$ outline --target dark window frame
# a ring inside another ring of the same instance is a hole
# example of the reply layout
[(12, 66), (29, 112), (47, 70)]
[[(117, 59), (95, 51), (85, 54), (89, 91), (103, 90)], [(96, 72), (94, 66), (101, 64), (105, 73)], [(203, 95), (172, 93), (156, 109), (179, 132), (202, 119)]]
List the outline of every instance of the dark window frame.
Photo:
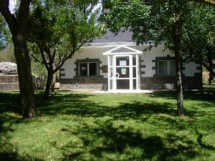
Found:
[(156, 70), (155, 71), (154, 77), (166, 77), (171, 78), (176, 76), (176, 74), (174, 75), (159, 75), (158, 69), (159, 67), (159, 63), (158, 65), (159, 61), (175, 61), (175, 57), (170, 57), (170, 55), (165, 56), (167, 57), (163, 56), (165, 57), (156, 57), (154, 61), (153, 59), (152, 62), (156, 64), (154, 65), (156, 66), (152, 67), (152, 70)]
[[(96, 77), (100, 76), (100, 60), (98, 59), (79, 59), (81, 60), (76, 60), (76, 70), (75, 68), (76, 72), (76, 76), (79, 77)], [(90, 63), (95, 63), (96, 65), (96, 75), (90, 75), (90, 68), (89, 70), (90, 66)], [(81, 75), (81, 71), (80, 66), (82, 64), (87, 64), (87, 74), (85, 75)]]
[[(158, 60), (157, 63), (157, 75), (160, 76), (175, 76), (176, 74), (175, 64), (175, 60)], [(166, 63), (165, 66), (166, 64), (165, 68), (166, 67), (165, 71), (166, 69), (166, 74), (161, 74), (160, 65), (161, 62), (165, 62)], [(174, 62), (174, 67), (173, 71), (174, 69), (174, 73), (171, 73), (171, 68), (170, 70), (171, 66), (171, 62)]]

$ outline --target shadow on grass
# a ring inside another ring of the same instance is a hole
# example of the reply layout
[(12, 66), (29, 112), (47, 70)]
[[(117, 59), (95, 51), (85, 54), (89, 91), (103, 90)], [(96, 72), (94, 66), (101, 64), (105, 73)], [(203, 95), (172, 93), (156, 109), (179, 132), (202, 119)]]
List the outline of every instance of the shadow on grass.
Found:
[(12, 148), (9, 153), (8, 151), (6, 152), (0, 152), (0, 160), (3, 161), (43, 161), (42, 159), (34, 158), (32, 157), (34, 156), (29, 156), (21, 157), (18, 153), (14, 152), (13, 152)]
[[(215, 91), (184, 91), (184, 99), (185, 101), (188, 100), (205, 101), (215, 103)], [(177, 97), (177, 92), (175, 91), (158, 91), (154, 92), (151, 96), (157, 98), (157, 97), (159, 98), (176, 99)]]
[(103, 106), (98, 104), (92, 101), (84, 99), (91, 96), (92, 95), (78, 94), (68, 94), (66, 95), (59, 95), (53, 96), (51, 100), (44, 102), (42, 99), (39, 103), (38, 106), (39, 115), (60, 115), (58, 114), (67, 115), (74, 115), (84, 117), (97, 117), (110, 116), (117, 119), (119, 118), (122, 119), (133, 118), (137, 119), (143, 115), (149, 116), (153, 114), (166, 114), (174, 116), (176, 115), (176, 110), (172, 108), (172, 104), (170, 103), (159, 103), (155, 102), (151, 103), (152, 102), (146, 103), (139, 102), (123, 103), (118, 104), (120, 105), (110, 106)]
[(4, 121), (5, 122), (9, 122), (10, 124), (19, 123), (20, 123), (21, 119), (20, 118), (22, 117), (15, 117), (15, 115), (17, 116), (21, 116), (22, 111), (21, 104), (19, 98), (19, 93), (15, 92), (7, 93), (1, 93), (0, 91), (0, 133), (3, 132), (9, 131), (13, 130), (9, 127), (11, 126), (7, 126), (7, 128), (3, 128)]
[(197, 130), (196, 129), (196, 133), (198, 137), (197, 136), (197, 141), (198, 143), (202, 148), (215, 151), (215, 147), (210, 145), (206, 145), (203, 140), (204, 135)]
[(17, 92), (5, 93), (1, 93), (0, 91), (0, 113), (6, 112), (7, 111), (11, 111), (16, 113), (21, 114), (22, 111), (21, 106), (20, 100), (19, 98), (19, 94)]
[[(49, 101), (43, 101), (42, 94), (37, 94), (36, 97), (39, 117), (40, 116), (71, 115), (80, 117), (81, 118), (90, 117), (95, 118), (108, 117), (112, 118), (105, 121), (95, 121), (96, 127), (91, 127), (90, 125), (83, 122), (76, 132), (69, 127), (62, 128), (62, 132), (70, 137), (71, 135), (75, 136), (81, 140), (84, 149), (74, 150), (78, 147), (71, 142), (60, 148), (64, 152), (64, 156), (63, 160), (90, 160), (85, 158), (87, 153), (92, 156), (91, 160), (98, 160), (104, 157), (111, 161), (111, 156), (118, 158), (118, 160), (180, 160), (188, 160), (194, 158), (199, 155), (196, 147), (206, 148), (204, 149), (214, 150), (212, 146), (204, 144), (202, 140), (203, 134), (198, 134), (197, 143), (193, 142), (188, 136), (179, 136), (171, 133), (168, 135), (161, 136), (157, 134), (146, 135), (144, 132), (121, 126), (115, 126), (113, 121), (118, 120), (125, 121), (129, 119), (134, 119), (140, 121), (145, 122), (153, 116), (157, 116), (161, 114), (169, 116), (176, 116), (176, 110), (172, 103), (146, 102), (141, 102), (121, 103), (115, 106), (103, 106), (85, 98), (93, 96), (88, 94), (80, 94), (65, 93), (61, 94), (57, 94), (52, 96)], [(19, 103), (17, 103), (17, 94), (4, 93), (0, 94), (1, 108), (1, 112), (5, 112), (9, 111), (21, 113)], [(39, 160), (36, 158), (30, 157), (23, 158), (13, 151), (13, 147), (8, 144), (9, 150), (0, 152), (0, 160), (20, 160)], [(160, 117), (158, 118), (153, 118), (154, 123), (162, 122), (177, 130), (184, 128), (190, 128), (190, 126), (183, 127), (183, 124), (179, 124), (176, 120), (169, 117)], [(0, 115), (0, 133), (12, 130), (8, 125), (6, 129), (3, 123), (13, 121), (11, 124), (20, 123), (12, 117)], [(172, 98), (176, 97), (175, 92), (156, 92), (152, 97), (157, 97)], [(194, 95), (188, 94), (186, 97), (194, 98), (201, 101), (205, 94)], [(213, 102), (212, 98), (207, 96), (208, 101)], [(190, 111), (190, 115), (194, 115), (195, 111)], [(0, 137), (0, 146), (3, 146), (2, 141)]]
[[(15, 147), (9, 143), (10, 137), (10, 136), (6, 134), (9, 132), (14, 132), (13, 128), (11, 127), (15, 124), (18, 124), (22, 122), (23, 121), (21, 116), (22, 112), (21, 104), (20, 102), (19, 93), (17, 92), (4, 93), (6, 92), (2, 93), (0, 93), (0, 148), (0, 160), (3, 161), (43, 161), (40, 159), (35, 158), (32, 156), (20, 156), (15, 149)], [(4, 125), (4, 123), (7, 123), (7, 125)]]
[[(69, 127), (66, 129), (62, 129), (62, 131), (68, 134), (68, 131), (72, 135), (76, 135), (82, 142), (84, 150), (74, 151), (78, 148), (72, 143), (69, 143), (61, 149), (65, 152), (63, 160), (72, 160), (70, 159), (79, 160), (85, 160), (86, 153), (94, 159), (104, 158), (109, 160), (111, 156), (115, 158), (111, 160), (170, 160), (174, 159), (179, 161), (191, 159), (197, 157), (198, 153), (195, 149), (197, 145), (187, 137), (181, 137), (174, 135), (168, 135), (164, 137), (157, 135), (144, 136), (144, 132), (136, 131), (131, 128), (126, 128), (122, 126), (117, 127), (113, 125), (113, 120), (109, 120), (102, 122), (97, 122), (99, 128), (93, 128), (87, 124), (76, 132), (70, 131)], [(93, 139), (86, 136), (90, 134), (93, 135)], [(180, 140), (182, 142), (179, 144), (175, 144)], [(174, 144), (174, 146), (170, 145)], [(166, 145), (169, 144), (169, 146)]]

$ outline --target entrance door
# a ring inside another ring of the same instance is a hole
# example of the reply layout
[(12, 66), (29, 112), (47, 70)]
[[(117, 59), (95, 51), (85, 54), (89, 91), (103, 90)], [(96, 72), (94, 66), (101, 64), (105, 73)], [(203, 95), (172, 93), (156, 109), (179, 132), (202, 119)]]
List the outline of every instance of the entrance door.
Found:
[(115, 68), (116, 72), (116, 89), (119, 90), (129, 90), (130, 88), (130, 69), (129, 64), (130, 66), (129, 56), (116, 56), (116, 70)]
[(109, 90), (114, 90), (112, 91), (121, 90), (138, 90), (139, 88), (139, 79), (138, 75), (139, 71), (138, 64), (139, 66), (138, 60), (139, 56), (137, 55), (111, 55), (113, 56), (108, 56), (109, 72), (109, 77), (108, 82), (109, 80), (108, 86), (109, 84)]

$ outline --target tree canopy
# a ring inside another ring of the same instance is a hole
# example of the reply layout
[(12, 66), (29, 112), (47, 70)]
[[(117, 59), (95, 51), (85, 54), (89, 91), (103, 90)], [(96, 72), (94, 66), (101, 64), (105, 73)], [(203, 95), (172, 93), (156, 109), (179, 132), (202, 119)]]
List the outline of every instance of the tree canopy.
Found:
[(210, 77), (209, 82), (214, 78), (211, 77), (215, 77), (215, 71), (214, 73), (215, 65), (215, 8), (206, 6), (199, 6), (195, 8), (195, 9), (191, 14), (189, 22), (189, 24), (187, 23), (185, 27), (183, 41), (183, 52), (187, 54), (186, 57), (187, 60), (192, 60), (196, 61), (204, 66), (210, 73)]
[(166, 48), (172, 50), (175, 55), (176, 68), (177, 74), (176, 73), (177, 83), (176, 82), (178, 94), (177, 104), (179, 115), (183, 115), (183, 97), (182, 74), (182, 59), (185, 54), (183, 51), (184, 39), (185, 35), (186, 27), (190, 25), (190, 19), (192, 19), (192, 13), (200, 4), (193, 2), (185, 0), (154, 0), (148, 1), (136, 0), (132, 0), (127, 3), (123, 0), (116, 0), (111, 2), (111, 8), (110, 12), (106, 17), (107, 24), (109, 28), (116, 33), (123, 27), (132, 31), (133, 33), (133, 40), (138, 44), (142, 44), (149, 41), (153, 41), (155, 46), (162, 42), (164, 42)]
[(48, 72), (48, 77), (46, 87), (45, 98), (48, 98), (48, 95), (52, 80), (53, 80), (53, 74), (56, 73), (67, 59), (72, 57), (84, 44), (90, 42), (94, 38), (100, 35), (101, 28), (96, 18), (98, 12), (93, 8), (94, 4), (86, 5), (88, 1), (80, 2), (82, 1), (69, 2), (65, 1), (61, 1), (59, 6), (59, 1), (53, 0), (47, 1), (37, 1), (32, 10), (30, 16), (30, 35), (29, 40), (31, 47), (32, 55), (34, 59), (44, 64)]

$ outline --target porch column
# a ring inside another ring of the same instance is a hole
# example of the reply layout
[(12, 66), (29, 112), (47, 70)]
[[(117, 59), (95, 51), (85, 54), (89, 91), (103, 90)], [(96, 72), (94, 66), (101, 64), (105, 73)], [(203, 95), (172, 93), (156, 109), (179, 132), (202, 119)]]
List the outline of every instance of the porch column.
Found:
[(139, 68), (139, 55), (136, 55), (136, 90), (139, 90), (140, 88), (140, 81)]
[(133, 90), (133, 56), (131, 55), (129, 55), (129, 76), (130, 74), (129, 79), (129, 89), (132, 90)]
[(110, 76), (111, 78), (111, 67), (110, 60), (110, 56), (108, 56), (108, 90), (109, 92), (111, 88), (110, 84), (111, 86), (111, 82), (109, 81), (111, 81)]

